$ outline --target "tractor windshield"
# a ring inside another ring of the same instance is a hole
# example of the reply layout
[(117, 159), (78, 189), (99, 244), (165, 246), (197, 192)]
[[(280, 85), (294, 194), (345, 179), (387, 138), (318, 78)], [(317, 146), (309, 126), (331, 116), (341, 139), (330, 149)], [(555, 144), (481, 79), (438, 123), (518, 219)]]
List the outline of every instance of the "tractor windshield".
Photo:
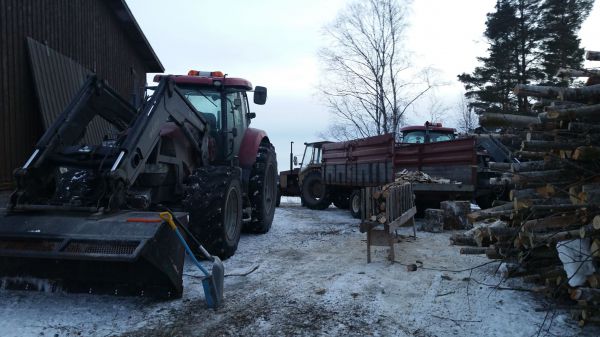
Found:
[(452, 133), (429, 130), (413, 130), (411, 131), (404, 132), (403, 137), (403, 143), (409, 143), (413, 144), (417, 143), (431, 143), (445, 141), (454, 140), (456, 136)]
[(305, 165), (307, 166), (316, 164), (320, 164), (322, 159), (321, 157), (322, 151), (321, 146), (315, 146), (315, 144), (307, 144), (305, 148), (305, 150), (301, 164), (300, 163), (301, 168)]
[(194, 106), (196, 110), (202, 113), (214, 130), (219, 130), (221, 123), (221, 93), (213, 89), (201, 87), (189, 86), (184, 86), (178, 85), (178, 87), (183, 94), (190, 102)]

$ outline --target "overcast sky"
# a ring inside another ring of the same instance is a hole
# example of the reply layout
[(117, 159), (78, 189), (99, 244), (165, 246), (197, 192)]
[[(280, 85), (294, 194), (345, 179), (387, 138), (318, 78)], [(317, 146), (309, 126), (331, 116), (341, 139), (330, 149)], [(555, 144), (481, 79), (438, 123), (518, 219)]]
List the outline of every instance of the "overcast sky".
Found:
[[(203, 1), (191, 0), (126, 0), (140, 26), (168, 73), (185, 74), (190, 69), (213, 71), (220, 70), (232, 77), (244, 77), (254, 84), (268, 87), (268, 103), (262, 106), (253, 105), (250, 109), (258, 113), (251, 126), (265, 130), (276, 147), (281, 170), (286, 169), (290, 141), (295, 141), (294, 152), (300, 155), (303, 150), (302, 142), (318, 140), (318, 134), (326, 129), (331, 119), (319, 96), (317, 87), (320, 70), (316, 52), (322, 47), (322, 27), (334, 19), (347, 0), (304, 0), (300, 1), (268, 0), (244, 1), (240, 0)], [(414, 55), (414, 65), (420, 67), (429, 66), (440, 70), (440, 80), (450, 83), (436, 93), (446, 105), (453, 109), (464, 88), (456, 81), (456, 74), (472, 71), (477, 64), (476, 57), (483, 56), (487, 47), (482, 35), (485, 28), (486, 13), (493, 10), (496, 0), (414, 0), (411, 11), (407, 47)], [(580, 33), (583, 48), (600, 51), (600, 41), (597, 37), (600, 26), (600, 10), (596, 4), (590, 16), (584, 24)], [(428, 118), (425, 111), (411, 111), (407, 122), (421, 124)], [(455, 126), (453, 119), (448, 117), (443, 123)]]

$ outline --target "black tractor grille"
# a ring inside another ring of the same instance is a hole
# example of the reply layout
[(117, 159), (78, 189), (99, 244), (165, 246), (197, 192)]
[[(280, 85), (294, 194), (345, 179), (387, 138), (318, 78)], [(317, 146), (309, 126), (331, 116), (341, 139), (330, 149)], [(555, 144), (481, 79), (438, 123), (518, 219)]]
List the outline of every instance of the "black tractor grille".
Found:
[(137, 241), (81, 241), (73, 240), (67, 245), (63, 251), (70, 253), (92, 254), (115, 255), (132, 255), (141, 242)]
[(61, 240), (51, 240), (29, 239), (2, 239), (0, 242), (0, 250), (30, 251), (53, 251), (60, 244)]

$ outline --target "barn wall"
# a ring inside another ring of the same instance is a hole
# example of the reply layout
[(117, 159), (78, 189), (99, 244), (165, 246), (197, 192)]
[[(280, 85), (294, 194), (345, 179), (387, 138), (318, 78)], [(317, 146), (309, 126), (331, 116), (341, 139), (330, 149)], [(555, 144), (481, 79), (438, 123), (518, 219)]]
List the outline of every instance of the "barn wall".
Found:
[[(133, 46), (140, 41), (133, 42), (116, 16), (124, 14), (111, 9), (108, 0), (0, 0), (0, 188), (11, 186), (13, 169), (21, 166), (31, 153), (34, 145), (43, 132), (42, 122), (35, 92), (28, 54), (26, 38), (30, 37), (71, 58), (104, 79), (125, 98), (131, 102), (134, 87), (141, 96), (146, 73), (161, 71), (154, 69), (149, 69), (143, 58), (148, 59), (149, 55), (143, 54)], [(132, 68), (137, 75), (133, 75)]]

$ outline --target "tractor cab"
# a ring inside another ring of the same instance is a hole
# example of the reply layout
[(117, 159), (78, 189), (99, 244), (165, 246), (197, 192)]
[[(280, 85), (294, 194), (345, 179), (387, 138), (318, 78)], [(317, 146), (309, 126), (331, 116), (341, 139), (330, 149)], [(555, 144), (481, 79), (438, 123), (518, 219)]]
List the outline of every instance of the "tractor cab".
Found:
[(422, 126), (407, 126), (400, 129), (401, 137), (401, 143), (413, 144), (426, 143), (431, 143), (444, 141), (448, 141), (456, 139), (456, 130), (453, 128), (443, 127), (441, 123), (433, 123), (427, 122)]
[(305, 143), (305, 150), (303, 155), (302, 160), (299, 164), (300, 168), (300, 172), (305, 170), (316, 166), (320, 166), (322, 161), (322, 148), (323, 144), (332, 143), (328, 141), (318, 141), (320, 142)]
[[(322, 148), (323, 144), (332, 143), (328, 141), (320, 141), (318, 142), (304, 143), (305, 147), (301, 162), (299, 164), (297, 157), (293, 155), (293, 148), (290, 149), (290, 170), (279, 172), (279, 197), (284, 196), (300, 196), (301, 188), (301, 184), (304, 177), (309, 173), (320, 168), (322, 160)], [(293, 147), (293, 141), (289, 146)]]
[[(210, 145), (211, 162), (227, 162), (238, 156), (244, 135), (250, 124), (251, 120), (257, 116), (254, 112), (250, 112), (247, 92), (254, 91), (253, 102), (259, 105), (265, 104), (267, 96), (267, 91), (266, 87), (256, 86), (253, 91), (252, 83), (244, 79), (229, 77), (219, 70), (210, 72), (204, 71), (190, 70), (187, 75), (170, 75), (178, 89), (184, 96), (202, 116), (210, 127), (210, 134), (214, 144)], [(153, 79), (156, 83), (163, 75), (158, 75)]]

